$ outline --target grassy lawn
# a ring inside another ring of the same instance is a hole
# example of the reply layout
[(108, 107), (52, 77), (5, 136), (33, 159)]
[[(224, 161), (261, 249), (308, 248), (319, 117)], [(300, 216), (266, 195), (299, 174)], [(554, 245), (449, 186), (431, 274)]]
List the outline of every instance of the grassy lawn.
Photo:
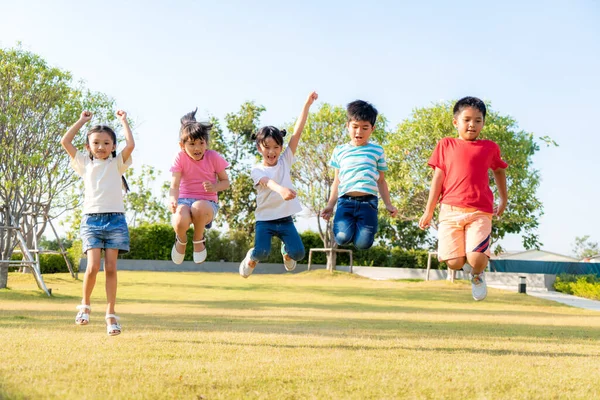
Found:
[(491, 289), (485, 302), (473, 302), (467, 282), (374, 281), (342, 273), (331, 275), (322, 270), (294, 275), (252, 275), (247, 281), (233, 274), (120, 272), (117, 312), (122, 318), (123, 335), (108, 338), (104, 325), (104, 279), (100, 275), (92, 303), (91, 324), (83, 327), (74, 325), (75, 307), (80, 301), (81, 281), (73, 281), (68, 274), (45, 275), (45, 281), (55, 295), (50, 299), (37, 289), (31, 275), (9, 274), (9, 290), (0, 290), (0, 399), (239, 399), (395, 399), (399, 398), (450, 399), (600, 399), (600, 314), (510, 292)]

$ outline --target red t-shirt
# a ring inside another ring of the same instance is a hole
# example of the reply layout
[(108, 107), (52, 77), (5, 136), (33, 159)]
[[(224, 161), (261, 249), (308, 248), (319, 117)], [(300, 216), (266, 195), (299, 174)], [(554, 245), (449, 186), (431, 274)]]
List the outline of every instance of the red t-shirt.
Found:
[(447, 137), (440, 140), (428, 162), (431, 167), (441, 169), (446, 174), (442, 186), (440, 203), (467, 208), (475, 208), (481, 211), (491, 213), (493, 212), (493, 194), (489, 185), (489, 179), (488, 170), (504, 169), (509, 165), (501, 159), (499, 146), (495, 142), (488, 140), (467, 141), (456, 138)]

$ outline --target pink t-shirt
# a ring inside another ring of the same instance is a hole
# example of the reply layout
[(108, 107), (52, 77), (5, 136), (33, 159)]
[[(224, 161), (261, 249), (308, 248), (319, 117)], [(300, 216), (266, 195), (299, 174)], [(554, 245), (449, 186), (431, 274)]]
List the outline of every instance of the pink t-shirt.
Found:
[(192, 198), (196, 199), (218, 201), (217, 193), (209, 193), (204, 188), (203, 183), (208, 181), (214, 184), (217, 182), (217, 174), (225, 170), (230, 165), (218, 152), (211, 150), (206, 150), (202, 159), (197, 161), (188, 156), (184, 151), (180, 151), (176, 157), (172, 167), (170, 168), (170, 172), (177, 172), (181, 173), (181, 177), (179, 191), (179, 198)]
[(455, 138), (446, 137), (439, 141), (428, 163), (432, 168), (439, 168), (446, 174), (442, 187), (440, 203), (467, 208), (475, 208), (481, 211), (489, 213), (493, 213), (493, 194), (490, 188), (488, 171), (507, 168), (507, 163), (501, 158), (499, 145), (490, 140), (484, 140), (466, 141)]

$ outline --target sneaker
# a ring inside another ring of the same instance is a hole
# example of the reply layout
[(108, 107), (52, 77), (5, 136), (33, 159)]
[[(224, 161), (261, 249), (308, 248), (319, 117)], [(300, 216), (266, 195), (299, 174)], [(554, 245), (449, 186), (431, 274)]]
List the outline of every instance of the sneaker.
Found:
[(239, 269), (239, 273), (243, 278), (247, 278), (253, 273), (254, 269), (248, 265), (249, 261), (251, 261), (251, 254), (254, 248), (250, 248), (252, 249), (249, 249), (244, 259), (241, 263)]
[(296, 267), (297, 263), (296, 261), (290, 258), (291, 259), (286, 259), (287, 252), (285, 250), (285, 246), (282, 242), (281, 251), (281, 253), (283, 257), (283, 262), (285, 269), (289, 272), (293, 271)]
[(483, 272), (479, 274), (471, 274), (472, 291), (472, 295), (475, 301), (479, 301), (484, 300), (487, 295), (487, 286), (485, 280), (484, 274)]

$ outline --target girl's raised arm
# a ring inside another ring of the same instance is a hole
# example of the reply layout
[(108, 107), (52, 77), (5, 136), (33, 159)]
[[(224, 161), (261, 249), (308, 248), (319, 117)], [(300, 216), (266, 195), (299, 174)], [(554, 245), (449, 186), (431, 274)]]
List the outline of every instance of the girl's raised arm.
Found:
[(294, 132), (292, 136), (288, 145), (290, 148), (293, 154), (295, 154), (297, 146), (300, 140), (301, 135), (305, 125), (310, 107), (313, 103), (318, 98), (318, 94), (316, 92), (312, 92), (308, 97), (304, 105), (301, 113), (297, 120), (294, 128)]
[(72, 143), (75, 136), (84, 125), (91, 120), (92, 116), (91, 112), (87, 111), (83, 111), (80, 116), (79, 120), (72, 126), (69, 129), (64, 135), (61, 140), (61, 144), (70, 156), (72, 158), (74, 158), (77, 152), (76, 147)]
[(129, 158), (131, 154), (135, 147), (135, 142), (129, 125), (127, 119), (127, 113), (122, 110), (118, 110), (116, 114), (123, 126), (126, 145), (121, 152), (122, 156), (123, 162), (126, 162)]

